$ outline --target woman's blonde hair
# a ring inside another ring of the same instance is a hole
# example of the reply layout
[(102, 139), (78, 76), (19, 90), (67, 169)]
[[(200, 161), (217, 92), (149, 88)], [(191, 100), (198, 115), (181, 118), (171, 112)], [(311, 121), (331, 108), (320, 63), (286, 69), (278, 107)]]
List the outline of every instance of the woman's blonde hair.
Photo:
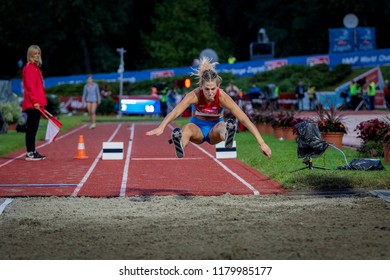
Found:
[(191, 74), (196, 77), (195, 78), (199, 80), (197, 85), (201, 86), (206, 82), (208, 82), (215, 81), (218, 87), (219, 87), (222, 82), (222, 79), (218, 74), (215, 69), (215, 66), (219, 63), (217, 62), (211, 62), (211, 59), (207, 57), (202, 57), (200, 61), (198, 69), (193, 73)]
[[(41, 50), (39, 46), (35, 45), (32, 45), (28, 48), (27, 53), (27, 62), (30, 62), (32, 56), (35, 51), (39, 51), (41, 54)], [(40, 55), (39, 64), (40, 65), (42, 65), (42, 59)]]

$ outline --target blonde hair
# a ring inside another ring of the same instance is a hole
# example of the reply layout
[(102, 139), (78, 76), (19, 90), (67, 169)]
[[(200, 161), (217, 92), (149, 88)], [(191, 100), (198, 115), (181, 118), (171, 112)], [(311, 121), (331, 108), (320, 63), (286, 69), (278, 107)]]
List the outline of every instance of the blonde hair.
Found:
[(211, 59), (207, 57), (202, 57), (200, 61), (199, 66), (192, 75), (196, 77), (195, 78), (199, 80), (198, 83), (199, 86), (202, 86), (205, 82), (209, 82), (214, 81), (216, 82), (218, 87), (219, 87), (222, 82), (222, 79), (218, 74), (215, 69), (215, 66), (219, 63), (217, 62), (211, 62)]
[[(41, 50), (39, 46), (35, 45), (32, 45), (28, 48), (27, 53), (27, 62), (30, 62), (32, 56), (35, 51), (39, 51), (41, 54)], [(39, 65), (42, 65), (42, 59), (40, 55), (39, 61)]]

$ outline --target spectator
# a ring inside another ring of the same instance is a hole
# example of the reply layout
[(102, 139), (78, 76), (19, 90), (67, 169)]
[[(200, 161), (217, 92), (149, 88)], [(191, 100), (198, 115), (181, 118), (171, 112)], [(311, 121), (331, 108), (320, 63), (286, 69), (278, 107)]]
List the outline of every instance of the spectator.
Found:
[(225, 90), (226, 90), (227, 94), (234, 100), (236, 100), (236, 98), (240, 91), (238, 87), (231, 81), (230, 81), (228, 85)]
[(89, 117), (91, 122), (90, 129), (92, 129), (96, 128), (96, 110), (101, 101), (99, 88), (97, 82), (96, 84), (93, 80), (92, 75), (88, 75), (87, 82), (84, 87), (82, 99), (82, 104), (86, 104)]
[(390, 94), (389, 81), (387, 80), (385, 80), (383, 91), (386, 105), (387, 108), (390, 109)]
[(272, 89), (272, 94), (270, 100), (272, 109), (277, 110), (279, 109), (279, 87), (276, 83)]
[(298, 110), (302, 110), (304, 109), (304, 105), (303, 101), (305, 96), (305, 89), (302, 81), (300, 81), (297, 86), (295, 92), (296, 97), (297, 101), (297, 108)]
[(369, 107), (368, 105), (368, 110), (374, 110), (375, 108), (375, 101), (376, 89), (376, 85), (374, 81), (371, 81), (369, 84), (367, 91), (368, 101)]
[(309, 84), (308, 92), (309, 104), (309, 109), (314, 111), (315, 109), (316, 111), (316, 102), (317, 104), (316, 91), (315, 86), (311, 84)]
[(350, 100), (353, 111), (354, 110), (356, 109), (360, 102), (358, 95), (358, 86), (355, 80), (352, 80), (349, 86), (350, 96)]
[(108, 86), (104, 84), (102, 87), (101, 94), (102, 98), (110, 98), (110, 97), (112, 93), (107, 87)]
[(257, 84), (253, 84), (251, 88), (245, 93), (249, 95), (251, 100), (257, 98), (259, 98), (264, 95), (262, 91), (255, 85)]
[(228, 63), (230, 64), (234, 64), (236, 62), (236, 58), (232, 55), (231, 54), (228, 58)]
[(152, 87), (150, 93), (151, 97), (155, 98), (159, 98), (158, 94), (157, 93), (157, 88), (156, 87)]
[(176, 106), (177, 96), (178, 94), (174, 88), (172, 86), (172, 88), (168, 90), (167, 95), (167, 113), (169, 114)]

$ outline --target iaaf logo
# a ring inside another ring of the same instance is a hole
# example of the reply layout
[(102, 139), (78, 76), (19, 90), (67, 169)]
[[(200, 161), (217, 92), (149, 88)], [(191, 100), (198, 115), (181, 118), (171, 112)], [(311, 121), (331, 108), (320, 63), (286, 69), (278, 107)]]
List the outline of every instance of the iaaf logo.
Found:
[(311, 57), (307, 58), (306, 63), (306, 65), (312, 66), (314, 65), (323, 64), (330, 65), (329, 56), (317, 56), (315, 57)]
[(267, 70), (271, 70), (284, 66), (288, 64), (288, 60), (284, 60), (286, 59), (282, 60), (277, 60), (271, 61), (267, 61), (264, 63), (265, 67)]
[(359, 56), (356, 56), (354, 57), (347, 57), (342, 59), (342, 64), (356, 64), (354, 63), (358, 62), (359, 58)]

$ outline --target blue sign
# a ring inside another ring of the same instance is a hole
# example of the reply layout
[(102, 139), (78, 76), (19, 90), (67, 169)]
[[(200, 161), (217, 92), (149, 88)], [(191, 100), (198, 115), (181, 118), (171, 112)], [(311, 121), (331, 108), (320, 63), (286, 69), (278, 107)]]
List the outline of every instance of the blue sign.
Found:
[(329, 51), (330, 53), (351, 52), (355, 50), (354, 37), (354, 32), (352, 29), (344, 28), (339, 28), (335, 29), (329, 29)]
[(365, 27), (360, 27), (358, 28), (357, 29), (357, 49), (361, 51), (365, 51), (374, 50), (376, 49), (376, 47), (375, 28)]
[(121, 110), (123, 114), (146, 114), (159, 115), (161, 111), (160, 100), (156, 99), (140, 99), (122, 98), (121, 101)]

